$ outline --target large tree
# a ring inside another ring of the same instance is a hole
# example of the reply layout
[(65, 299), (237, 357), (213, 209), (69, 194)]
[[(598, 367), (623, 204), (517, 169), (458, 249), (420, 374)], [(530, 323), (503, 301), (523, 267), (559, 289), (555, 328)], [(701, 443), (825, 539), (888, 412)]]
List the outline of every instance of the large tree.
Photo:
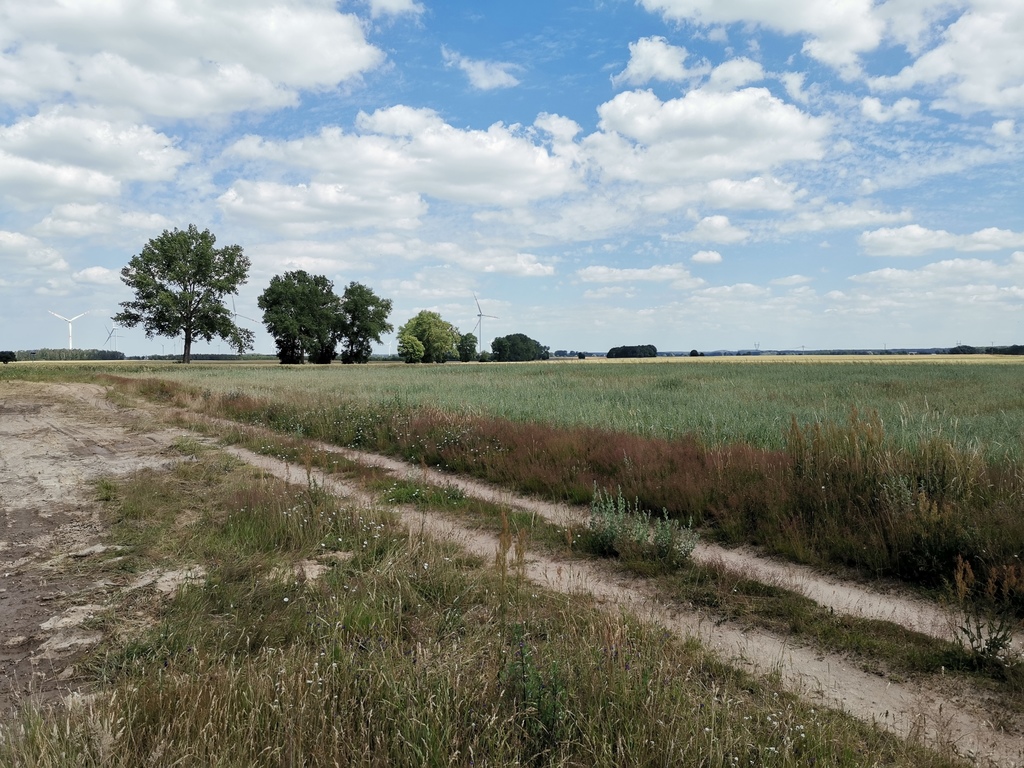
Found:
[(182, 363), (190, 363), (192, 342), (199, 337), (209, 342), (218, 337), (228, 342), (240, 353), (252, 348), (254, 336), (251, 330), (238, 327), (223, 301), (225, 296), (237, 293), (238, 287), (246, 282), (250, 262), (238, 244), (215, 249), (216, 238), (209, 230), (200, 231), (192, 224), (185, 230), (164, 231), (159, 237), (151, 239), (121, 272), (123, 282), (135, 292), (135, 300), (121, 303), (122, 311), (113, 318), (116, 323), (128, 327), (143, 325), (147, 338), (184, 336)]
[(438, 313), (424, 310), (409, 320), (398, 331), (398, 354), (406, 363), (426, 362), (442, 363), (449, 359), (457, 359), (458, 353), (456, 345), (460, 337), (458, 330), (451, 324), (443, 320)]
[(381, 343), (381, 335), (393, 331), (393, 326), (387, 321), (392, 308), (392, 300), (379, 298), (371, 289), (359, 283), (351, 282), (344, 291), (341, 302), (342, 316), (340, 330), (340, 340), (342, 344), (341, 359), (342, 363), (365, 363), (369, 361), (372, 351), (371, 341)]
[(274, 277), (258, 299), (258, 305), (263, 311), (264, 322), (278, 349), (278, 356), (282, 364), (301, 364), (308, 358), (312, 363), (329, 364), (335, 356), (335, 350), (342, 331), (343, 312), (342, 301), (333, 291), (333, 283), (323, 275), (311, 275), (302, 269)]
[(457, 345), (460, 362), (469, 362), (478, 358), (477, 351), (478, 338), (472, 333), (468, 333), (461, 336)]
[(549, 355), (549, 348), (542, 345), (537, 341), (521, 333), (517, 333), (506, 336), (495, 338), (492, 343), (493, 360), (500, 362), (509, 362), (548, 359)]

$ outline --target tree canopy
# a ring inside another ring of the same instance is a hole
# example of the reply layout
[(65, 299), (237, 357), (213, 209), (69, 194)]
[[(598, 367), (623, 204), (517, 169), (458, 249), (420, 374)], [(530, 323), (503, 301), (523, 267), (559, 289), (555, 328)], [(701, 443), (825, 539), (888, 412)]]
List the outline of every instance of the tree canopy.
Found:
[(210, 342), (216, 337), (228, 342), (240, 353), (252, 348), (254, 336), (251, 330), (238, 327), (223, 301), (225, 296), (236, 293), (239, 286), (246, 283), (250, 262), (238, 244), (215, 249), (216, 238), (209, 230), (200, 231), (191, 223), (187, 230), (166, 231), (149, 241), (121, 272), (123, 282), (135, 292), (135, 300), (121, 303), (122, 310), (112, 320), (125, 327), (143, 326), (147, 338), (183, 336), (182, 363), (190, 363), (192, 342), (200, 338)]
[(609, 350), (606, 356), (608, 358), (648, 358), (657, 357), (657, 350), (655, 346), (651, 345), (637, 345), (635, 346), (624, 346), (614, 347)]
[(357, 282), (351, 282), (344, 291), (341, 302), (342, 317), (340, 327), (340, 340), (342, 344), (341, 361), (345, 363), (367, 363), (372, 353), (371, 342), (381, 343), (381, 336), (392, 331), (393, 327), (388, 321), (392, 306), (392, 300), (379, 298), (371, 289)]
[(333, 292), (333, 283), (323, 275), (311, 275), (302, 269), (274, 276), (256, 302), (263, 312), (263, 320), (269, 334), (274, 337), (278, 356), (282, 364), (303, 364), (306, 359), (319, 364), (329, 364), (335, 356), (335, 350), (341, 331), (342, 308), (340, 298)]
[(549, 359), (549, 348), (542, 345), (537, 341), (521, 333), (517, 333), (506, 336), (495, 338), (492, 342), (493, 360), (500, 362), (511, 362)]
[(469, 362), (477, 359), (477, 348), (478, 340), (474, 333), (468, 333), (460, 336), (457, 346), (459, 359), (462, 362)]
[(306, 359), (317, 364), (329, 364), (337, 356), (337, 347), (340, 342), (342, 363), (367, 363), (372, 353), (371, 341), (381, 342), (381, 335), (393, 330), (387, 319), (392, 307), (391, 300), (379, 298), (369, 287), (352, 281), (339, 298), (335, 292), (333, 284), (326, 276), (309, 274), (302, 269), (274, 277), (258, 300), (268, 331), (275, 339), (279, 359), (285, 364), (302, 364)]
[(406, 322), (398, 331), (398, 356), (408, 363), (426, 362), (442, 363), (449, 359), (458, 359), (457, 343), (461, 336), (454, 326), (441, 318), (438, 313), (424, 310)]

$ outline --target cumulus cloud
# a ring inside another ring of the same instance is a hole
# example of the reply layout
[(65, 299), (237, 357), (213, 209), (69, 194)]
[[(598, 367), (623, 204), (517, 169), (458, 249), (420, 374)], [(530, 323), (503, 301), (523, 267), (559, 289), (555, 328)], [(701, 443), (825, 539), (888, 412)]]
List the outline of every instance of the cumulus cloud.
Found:
[(664, 265), (656, 265), (644, 268), (619, 268), (604, 266), (589, 266), (576, 271), (580, 281), (592, 283), (655, 282), (667, 283), (678, 288), (693, 288), (704, 284), (704, 280), (692, 276), (686, 266), (680, 263)]
[(58, 167), (74, 167), (96, 171), (120, 180), (164, 181), (173, 178), (178, 168), (189, 159), (188, 153), (177, 148), (175, 140), (145, 125), (110, 121), (76, 115), (61, 108), (54, 108), (21, 120), (11, 125), (0, 127), (0, 151), (15, 155), (28, 161)]
[(518, 69), (517, 65), (506, 62), (499, 62), (470, 59), (442, 46), (442, 56), (447, 66), (457, 68), (467, 76), (472, 86), (479, 90), (492, 90), (517, 86), (520, 82), (511, 72)]
[(945, 29), (938, 44), (920, 56), (895, 75), (875, 77), (870, 80), (871, 87), (881, 91), (905, 90), (921, 84), (937, 87), (942, 95), (933, 105), (951, 111), (968, 113), (983, 109), (998, 112), (1016, 111), (1024, 106), (1024, 51), (1020, 44), (1024, 31), (1024, 5), (997, 0), (977, 0), (959, 18)]
[(763, 171), (788, 162), (819, 159), (824, 156), (823, 141), (830, 129), (828, 120), (810, 116), (774, 97), (766, 88), (747, 88), (739, 91), (724, 93), (696, 89), (682, 97), (663, 102), (650, 91), (623, 92), (599, 107), (600, 131), (585, 138), (582, 142), (607, 178), (661, 183), (703, 178), (709, 180)]
[(118, 271), (99, 266), (92, 266), (76, 272), (71, 275), (72, 279), (77, 282), (95, 285), (113, 286), (121, 284), (120, 275)]
[(699, 242), (711, 242), (723, 244), (729, 244), (742, 242), (748, 239), (752, 233), (744, 229), (732, 225), (728, 217), (721, 215), (706, 216), (698, 222), (691, 231), (678, 236), (680, 240)]
[(382, 16), (395, 16), (405, 14), (412, 14), (417, 15), (422, 14), (424, 9), (422, 5), (412, 0), (370, 0), (371, 17), (378, 18)]
[(193, 117), (251, 109), (274, 108), (296, 103), (300, 90), (332, 88), (380, 65), (385, 55), (366, 41), (362, 24), (356, 16), (338, 12), (333, 3), (316, 0), (296, 0), (285, 5), (272, 0), (255, 0), (242, 4), (203, 0), (173, 0), (161, 3), (136, 3), (129, 0), (115, 0), (98, 5), (41, 0), (27, 5), (17, 0), (0, 1), (0, 25), (6, 32), (0, 63), (0, 98), (27, 104), (65, 93), (91, 105), (128, 107), (147, 115)]
[(839, 229), (846, 229), (899, 222), (909, 220), (912, 214), (908, 209), (896, 212), (877, 209), (866, 201), (854, 204), (829, 204), (804, 210), (789, 220), (780, 222), (777, 226), (777, 230), (782, 233), (811, 232)]
[(944, 230), (932, 230), (913, 224), (899, 228), (883, 228), (862, 233), (857, 241), (867, 254), (875, 256), (918, 256), (934, 250), (954, 250), (964, 252), (991, 251), (1020, 247), (1024, 246), (1024, 233), (990, 227), (967, 235), (956, 235)]
[(789, 35), (802, 35), (808, 37), (803, 46), (804, 53), (851, 76), (859, 72), (859, 55), (876, 49), (880, 43), (885, 29), (885, 21), (874, 10), (872, 0), (845, 0), (841, 2), (824, 4), (816, 0), (764, 0), (755, 3), (748, 0), (640, 0), (643, 7), (672, 21), (683, 21), (707, 26), (737, 24), (755, 24)]
[(730, 60), (714, 68), (705, 87), (709, 90), (728, 92), (765, 79), (765, 72), (760, 64), (750, 59), (743, 57)]
[(875, 97), (864, 97), (861, 102), (861, 111), (864, 116), (873, 122), (882, 123), (909, 120), (918, 117), (920, 104), (918, 100), (906, 98), (902, 98), (895, 102), (891, 107), (887, 107), (882, 104), (881, 100)]
[[(582, 184), (570, 153), (549, 152), (516, 127), (496, 124), (485, 130), (465, 130), (452, 127), (432, 110), (398, 106), (358, 115), (356, 123), (362, 134), (349, 134), (336, 127), (325, 128), (317, 135), (284, 142), (265, 141), (255, 137), (244, 138), (227, 150), (228, 157), (276, 163), (294, 169), (305, 169), (317, 184), (344, 184), (351, 195), (407, 200), (411, 196), (425, 195), (474, 205), (517, 205), (562, 194)], [(550, 116), (545, 124), (563, 132), (561, 140), (571, 131), (570, 121), (553, 121)]]
[(32, 230), (38, 233), (52, 236), (82, 238), (99, 235), (120, 234), (142, 232), (154, 232), (173, 228), (173, 223), (163, 215), (138, 211), (123, 210), (113, 205), (96, 203), (92, 204), (71, 203), (57, 206)]
[(802, 286), (812, 282), (812, 278), (799, 274), (795, 274), (784, 277), (771, 280), (769, 284), (786, 287)]
[(419, 225), (419, 217), (426, 212), (426, 205), (416, 193), (392, 194), (380, 194), (347, 185), (320, 183), (289, 185), (273, 182), (255, 182), (238, 180), (218, 198), (218, 204), (227, 215), (244, 220), (261, 222), (265, 226), (277, 227), (282, 231), (297, 234), (311, 234), (337, 229), (382, 227), (404, 229), (414, 228)]
[(62, 272), (68, 269), (68, 264), (58, 251), (45, 245), (37, 239), (20, 233), (0, 230), (0, 262), (3, 266), (3, 273), (8, 277), (27, 272)]
[(681, 83), (706, 74), (712, 69), (706, 61), (701, 61), (692, 69), (688, 69), (685, 63), (690, 54), (685, 48), (669, 44), (663, 36), (644, 37), (629, 45), (630, 59), (625, 69), (612, 77), (612, 84), (617, 87), (623, 84), (638, 86), (654, 80)]
[(721, 263), (723, 259), (720, 253), (716, 251), (711, 251), (703, 250), (695, 253), (691, 256), (691, 261), (695, 263), (706, 264), (714, 264)]

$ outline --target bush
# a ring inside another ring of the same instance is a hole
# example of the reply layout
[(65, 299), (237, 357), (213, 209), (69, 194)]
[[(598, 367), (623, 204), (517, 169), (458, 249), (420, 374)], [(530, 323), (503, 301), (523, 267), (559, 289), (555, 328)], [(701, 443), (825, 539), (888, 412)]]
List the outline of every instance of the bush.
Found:
[(685, 528), (679, 521), (669, 518), (666, 510), (662, 510), (662, 517), (653, 521), (651, 513), (640, 508), (639, 502), (635, 500), (632, 504), (623, 497), (621, 489), (615, 497), (595, 487), (590, 509), (587, 534), (581, 539), (584, 549), (598, 556), (657, 561), (673, 569), (680, 566), (689, 558), (700, 538), (689, 523)]
[(0, 363), (5, 365), (10, 362), (16, 362), (17, 358), (16, 354), (12, 351), (0, 351)]

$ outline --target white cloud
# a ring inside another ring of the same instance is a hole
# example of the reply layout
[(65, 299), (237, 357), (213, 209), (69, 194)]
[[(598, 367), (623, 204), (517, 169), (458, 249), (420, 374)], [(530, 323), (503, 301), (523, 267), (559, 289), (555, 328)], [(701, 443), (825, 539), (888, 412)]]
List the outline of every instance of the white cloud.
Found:
[(659, 183), (676, 182), (682, 179), (713, 179), (763, 171), (789, 162), (821, 159), (824, 155), (823, 140), (830, 130), (828, 120), (810, 116), (772, 96), (766, 88), (748, 88), (725, 94), (696, 89), (679, 98), (663, 102), (650, 91), (632, 91), (621, 93), (599, 107), (601, 132), (587, 137), (583, 143), (607, 178)]
[(176, 147), (173, 139), (145, 125), (121, 123), (74, 115), (61, 108), (55, 108), (0, 128), (0, 150), (33, 162), (59, 167), (76, 167), (96, 171), (120, 180), (165, 181), (173, 178), (178, 168), (189, 159), (189, 154)]
[(374, 19), (383, 16), (394, 16), (404, 14), (411, 14), (418, 15), (423, 13), (424, 9), (422, 5), (412, 0), (370, 0), (371, 15)]
[(121, 188), (119, 182), (107, 174), (70, 165), (58, 165), (30, 160), (0, 151), (0, 192), (11, 205), (17, 206), (40, 200), (92, 199), (119, 195)]
[(766, 74), (760, 64), (750, 59), (741, 57), (727, 61), (713, 69), (705, 87), (708, 90), (726, 92), (735, 90), (764, 79)]
[(92, 266), (79, 271), (72, 274), (72, 279), (80, 283), (84, 283), (94, 285), (101, 285), (112, 286), (121, 284), (119, 272), (100, 266)]
[(744, 181), (738, 181), (731, 179), (716, 179), (708, 183), (704, 198), (709, 205), (716, 208), (751, 209), (783, 211), (793, 207), (800, 196), (796, 183), (785, 183), (773, 177), (765, 177), (757, 176)]
[(341, 184), (310, 183), (291, 186), (272, 182), (255, 182), (238, 180), (218, 199), (218, 203), (227, 215), (250, 221), (259, 221), (265, 226), (276, 227), (285, 232), (306, 235), (335, 229), (384, 228), (410, 229), (419, 225), (419, 219), (426, 211), (426, 204), (414, 193), (376, 195), (374, 191)]
[(695, 263), (706, 264), (716, 264), (721, 263), (723, 259), (720, 253), (716, 251), (709, 251), (703, 250), (695, 253), (691, 256), (691, 261)]
[[(517, 127), (496, 124), (485, 130), (462, 130), (451, 127), (432, 110), (398, 106), (358, 115), (356, 122), (363, 135), (345, 133), (338, 128), (326, 127), (318, 135), (285, 142), (271, 142), (248, 136), (227, 150), (229, 157), (273, 162), (292, 169), (306, 169), (313, 177), (314, 184), (344, 184), (350, 195), (406, 200), (412, 195), (426, 195), (473, 205), (521, 205), (531, 201), (560, 195), (581, 185), (571, 154), (560, 155), (537, 145)], [(548, 121), (544, 125), (568, 132), (571, 121)]]
[(862, 233), (857, 241), (867, 254), (877, 256), (918, 256), (933, 250), (954, 250), (964, 252), (990, 251), (1020, 247), (1024, 246), (1024, 234), (997, 228), (988, 228), (966, 235), (955, 235), (943, 230), (932, 230), (913, 224), (898, 228), (883, 228)]
[(797, 286), (802, 286), (812, 282), (812, 278), (799, 274), (795, 274), (781, 278), (777, 278), (770, 281), (770, 284), (784, 287)]
[(727, 216), (719, 215), (713, 215), (701, 219), (690, 232), (679, 235), (677, 239), (696, 242), (711, 242), (723, 244), (730, 244), (742, 242), (750, 238), (751, 232), (732, 225)]
[(685, 265), (678, 263), (666, 265), (656, 265), (645, 268), (618, 268), (603, 266), (591, 266), (577, 270), (577, 275), (582, 282), (595, 283), (650, 282), (668, 283), (677, 288), (693, 288), (703, 285), (705, 281), (699, 278), (692, 276)]
[(1014, 120), (1007, 119), (995, 122), (992, 127), (993, 133), (1002, 139), (1011, 139), (1014, 137), (1016, 130), (1016, 125)]
[(820, 207), (802, 211), (789, 220), (780, 222), (777, 227), (778, 231), (783, 233), (806, 232), (815, 232), (827, 230), (845, 229), (900, 222), (910, 220), (912, 213), (908, 210), (894, 212), (876, 209), (866, 202), (854, 204), (827, 204)]
[(882, 91), (905, 90), (921, 84), (937, 87), (942, 95), (934, 106), (957, 112), (971, 112), (983, 109), (998, 112), (1017, 111), (1024, 105), (1024, 48), (1020, 43), (1024, 36), (1024, 4), (1002, 0), (974, 0), (969, 9), (944, 30), (941, 41), (895, 75), (870, 79), (872, 87)]
[(890, 107), (885, 107), (877, 97), (864, 97), (861, 102), (861, 112), (868, 119), (878, 123), (886, 123), (894, 120), (899, 121), (914, 119), (919, 116), (920, 101), (907, 98), (901, 98)]
[(659, 13), (669, 20), (690, 22), (706, 26), (736, 24), (756, 24), (790, 35), (805, 35), (809, 37), (803, 45), (804, 53), (849, 75), (859, 72), (859, 56), (878, 47), (884, 31), (884, 20), (875, 13), (872, 0), (846, 0), (842, 2), (824, 3), (817, 0), (700, 0), (641, 0), (641, 4), (649, 11)]
[(159, 214), (123, 210), (111, 205), (101, 204), (83, 204), (74, 203), (56, 206), (33, 230), (39, 233), (52, 236), (82, 238), (98, 235), (127, 234), (133, 235), (137, 232), (154, 232), (172, 228), (173, 224), (169, 219)]
[(519, 67), (507, 62), (499, 62), (470, 59), (442, 46), (442, 56), (447, 66), (459, 69), (468, 77), (471, 85), (478, 90), (492, 90), (517, 86), (520, 82), (511, 72)]
[(612, 77), (612, 84), (617, 87), (622, 84), (638, 86), (656, 80), (680, 83), (707, 74), (710, 70), (710, 65), (705, 61), (700, 62), (694, 69), (687, 69), (685, 62), (690, 54), (685, 48), (669, 44), (663, 36), (644, 37), (629, 45), (630, 59), (625, 69), (618, 74)]
[(6, 277), (29, 272), (62, 272), (68, 270), (68, 265), (59, 252), (45, 245), (37, 239), (20, 233), (0, 230), (0, 263), (3, 267), (1, 271)]
[(296, 103), (299, 90), (332, 88), (380, 65), (384, 54), (366, 41), (361, 21), (353, 15), (340, 13), (326, 0), (293, 0), (286, 4), (270, 0), (230, 3), (213, 0), (168, 0), (158, 3), (139, 3), (128, 0), (113, 0), (99, 4), (38, 0), (29, 4), (16, 0), (0, 1), (0, 27), (6, 31), (0, 62), (0, 98), (26, 104), (69, 93), (77, 100), (95, 105), (129, 107), (140, 112), (167, 117), (193, 117), (251, 109), (274, 108)]

